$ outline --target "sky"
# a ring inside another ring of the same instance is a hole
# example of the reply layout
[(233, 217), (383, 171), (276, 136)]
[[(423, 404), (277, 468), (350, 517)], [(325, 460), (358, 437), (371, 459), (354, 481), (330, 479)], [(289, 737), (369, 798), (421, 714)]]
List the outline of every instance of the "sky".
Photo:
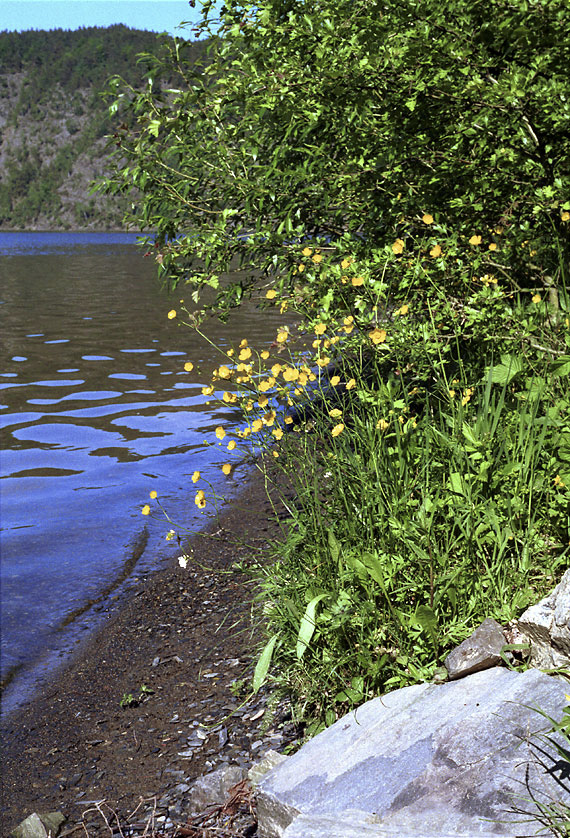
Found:
[(199, 16), (198, 9), (190, 7), (188, 0), (0, 0), (0, 31), (13, 31), (61, 29), (74, 29), (91, 26), (106, 26), (121, 23), (133, 28), (168, 33), (193, 40), (196, 36), (189, 27), (182, 29), (177, 28), (182, 21), (196, 22)]

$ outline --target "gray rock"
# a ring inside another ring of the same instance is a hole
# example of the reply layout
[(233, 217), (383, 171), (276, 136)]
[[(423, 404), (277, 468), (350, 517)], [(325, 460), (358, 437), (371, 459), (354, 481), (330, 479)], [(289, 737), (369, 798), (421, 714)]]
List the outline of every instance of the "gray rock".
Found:
[(193, 814), (201, 813), (207, 806), (223, 804), (227, 798), (229, 790), (247, 776), (246, 770), (239, 765), (230, 765), (218, 769), (199, 778), (193, 785), (186, 802)]
[(487, 618), (473, 633), (448, 655), (444, 662), (450, 680), (464, 677), (475, 672), (490, 668), (501, 663), (501, 651), (506, 642), (501, 626), (493, 619)]
[(61, 826), (65, 822), (65, 818), (61, 812), (40, 813), (33, 813), (24, 820), (10, 833), (13, 838), (56, 838), (60, 831)]
[(548, 669), (570, 665), (570, 569), (565, 572), (559, 585), (545, 598), (539, 603), (527, 609), (518, 621), (518, 628), (529, 640), (531, 644), (531, 661), (536, 667)]
[[(531, 735), (546, 728), (545, 720), (532, 707), (539, 707), (558, 720), (566, 703), (564, 682), (533, 669), (523, 673), (496, 667), (444, 685), (418, 684), (369, 701), (334, 724), (271, 771), (259, 782), (257, 804), (260, 838), (287, 838), (312, 832), (299, 833), (300, 826), (288, 828), (301, 813), (310, 820), (321, 817), (354, 824), (355, 808), (359, 812), (356, 824), (377, 829), (377, 835), (420, 836), (503, 836), (537, 834), (542, 827), (534, 822), (516, 826), (523, 817), (515, 813), (517, 807), (536, 812), (531, 792), (542, 802), (556, 800), (570, 803), (569, 786), (563, 786), (557, 753), (544, 758), (546, 769), (539, 765), (530, 743)], [(318, 838), (336, 834), (323, 831)], [(345, 824), (345, 836), (352, 835)]]
[(266, 753), (263, 758), (252, 766), (248, 773), (248, 777), (253, 786), (258, 785), (262, 778), (272, 769), (283, 762), (287, 760), (288, 757), (274, 750), (270, 749)]
[[(358, 810), (348, 811), (345, 817), (330, 815), (313, 816), (301, 815), (283, 832), (283, 838), (433, 838), (433, 834), (428, 834), (417, 832), (403, 834), (399, 830), (395, 832), (386, 829)], [(488, 832), (477, 832), (476, 838), (497, 838), (497, 832), (490, 831)], [(437, 838), (456, 838), (456, 834), (439, 834)], [(514, 831), (508, 838), (516, 838)]]

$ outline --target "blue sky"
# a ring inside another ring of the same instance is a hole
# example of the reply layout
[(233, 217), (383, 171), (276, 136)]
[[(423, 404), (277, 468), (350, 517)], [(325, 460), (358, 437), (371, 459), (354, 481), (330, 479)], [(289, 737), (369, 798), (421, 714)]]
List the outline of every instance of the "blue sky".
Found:
[(188, 26), (185, 30), (176, 29), (181, 21), (196, 22), (199, 16), (198, 9), (191, 8), (186, 0), (0, 0), (0, 31), (20, 31), (32, 29), (73, 29), (90, 26), (106, 26), (121, 23), (133, 28), (142, 29), (159, 32), (166, 31), (171, 34), (191, 39), (196, 37)]

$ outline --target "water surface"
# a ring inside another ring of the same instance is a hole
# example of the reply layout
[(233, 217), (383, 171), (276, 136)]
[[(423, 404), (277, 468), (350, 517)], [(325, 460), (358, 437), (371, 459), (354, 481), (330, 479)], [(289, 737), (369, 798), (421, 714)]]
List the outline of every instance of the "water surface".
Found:
[[(161, 560), (175, 560), (177, 545), (163, 540), (169, 526), (164, 519), (142, 518), (141, 509), (151, 489), (156, 490), (176, 522), (192, 530), (205, 524), (193, 501), (192, 473), (197, 469), (223, 493), (231, 492), (240, 476), (239, 468), (228, 482), (219, 469), (230, 455), (215, 443), (214, 426), (238, 421), (235, 413), (207, 401), (200, 389), (219, 359), (211, 345), (166, 316), (185, 294), (168, 297), (156, 279), (155, 265), (125, 234), (0, 234), (0, 311), (2, 319), (0, 414), (2, 453), (1, 510), (2, 677), (14, 677), (10, 689), (16, 695), (36, 665), (48, 666), (95, 623), (96, 608), (87, 607), (127, 572), (145, 574)], [(225, 347), (246, 335), (251, 343), (264, 344), (274, 336), (279, 316), (249, 308), (228, 326), (214, 325), (213, 337)], [(191, 360), (196, 369), (185, 373), (184, 363)]]

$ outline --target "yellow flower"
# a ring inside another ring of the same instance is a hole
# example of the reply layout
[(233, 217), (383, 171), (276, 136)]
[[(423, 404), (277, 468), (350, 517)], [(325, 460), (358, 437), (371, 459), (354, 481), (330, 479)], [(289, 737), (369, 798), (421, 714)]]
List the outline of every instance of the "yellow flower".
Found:
[(281, 364), (277, 363), (271, 367), (271, 372), (274, 377), (277, 378), (280, 373), (283, 369)]
[(354, 319), (352, 315), (349, 315), (343, 319), (343, 323), (346, 327), (347, 326), (351, 325), (354, 321)]
[(312, 256), (312, 260), (315, 264), (319, 264), (322, 260), (322, 255), (318, 253), (316, 253)]
[(439, 244), (436, 244), (430, 251), (430, 255), (434, 258), (438, 257), (442, 254), (442, 250)]
[(317, 350), (322, 343), (322, 340), (320, 339), (315, 339), (312, 343), (312, 347)]
[(150, 506), (147, 504), (145, 504), (142, 509), (141, 512), (142, 515), (147, 516), (150, 514)]
[(563, 211), (561, 215), (561, 219), (563, 222), (567, 222), (570, 221), (570, 212), (566, 211)]
[(311, 256), (312, 252), (313, 252), (311, 248), (307, 246), (303, 249), (302, 254), (303, 256), (307, 257)]
[(265, 396), (263, 396), (259, 398), (258, 403), (260, 408), (262, 408), (266, 407), (268, 403), (268, 398)]
[(300, 273), (304, 272), (305, 268), (305, 265), (301, 263), (302, 264), (299, 264), (297, 269), (299, 273)]
[(407, 304), (403, 304), (399, 309), (394, 312), (394, 315), (405, 315), (407, 314), (409, 310), (409, 305)]
[(323, 356), (316, 361), (316, 364), (320, 367), (326, 367), (330, 362), (330, 357), (326, 356)]
[(234, 450), (236, 447), (236, 441), (231, 439), (227, 446), (227, 450), (230, 451)]
[(470, 400), (472, 396), (474, 391), (473, 388), (468, 388), (464, 391), (462, 401), (462, 406), (465, 406)]
[(355, 379), (353, 378), (351, 378), (346, 384), (346, 389), (349, 390), (353, 389), (356, 385)]
[(269, 358), (269, 353), (267, 350), (263, 350), (260, 354), (260, 357), (265, 360)]
[(282, 314), (285, 313), (288, 309), (288, 302), (289, 301), (285, 300), (281, 303), (280, 309), (280, 313)]
[(244, 403), (243, 408), (246, 411), (251, 411), (253, 407), (254, 402), (250, 399), (249, 399)]
[(327, 327), (326, 324), (322, 323), (317, 323), (314, 328), (314, 331), (316, 335), (321, 335), (325, 332)]
[(354, 324), (348, 324), (343, 327), (343, 331), (348, 335), (354, 330)]
[(297, 369), (292, 367), (287, 367), (283, 372), (283, 379), (288, 382), (292, 382), (297, 380), (299, 376), (299, 373)]
[(270, 300), (275, 298), (277, 296), (277, 292), (273, 289), (271, 289), (267, 291), (265, 297)]
[(195, 499), (195, 503), (197, 507), (201, 509), (206, 506), (206, 501), (205, 494), (203, 490), (199, 490), (196, 494)]
[(347, 284), (348, 282), (348, 278), (346, 275), (342, 275), (344, 276), (341, 276), (341, 280), (342, 284)]
[(364, 278), (361, 276), (356, 276), (358, 277), (353, 277), (351, 282), (354, 287), (358, 287), (363, 285), (364, 283)]
[(382, 329), (375, 328), (374, 330), (369, 333), (369, 337), (374, 344), (377, 345), (384, 342), (386, 339), (386, 331)]
[(562, 487), (565, 487), (565, 484), (559, 474), (558, 473), (554, 479), (554, 485)]
[(449, 392), (449, 397), (453, 399), (455, 397), (456, 391), (453, 389), (451, 389), (447, 392)]
[(228, 404), (232, 404), (236, 402), (237, 401), (237, 397), (235, 393), (225, 391), (222, 397), (224, 402)]
[(273, 410), (268, 412), (262, 417), (262, 421), (264, 425), (271, 426), (274, 424), (276, 416), (276, 412)]
[(216, 436), (219, 440), (223, 440), (226, 435), (226, 433), (223, 427), (222, 426), (218, 426), (215, 430), (215, 434)]
[(341, 268), (344, 270), (348, 269), (348, 267), (350, 267), (352, 260), (350, 259), (344, 258), (341, 262)]
[(496, 251), (497, 249), (497, 244), (495, 243), (490, 243), (488, 247), (489, 251)]
[(533, 304), (537, 304), (541, 302), (541, 296), (539, 293), (535, 293), (532, 298), (532, 302)]
[(329, 415), (333, 418), (339, 418), (342, 416), (342, 412), (339, 408), (335, 408), (329, 411)]
[(289, 332), (283, 329), (279, 331), (278, 331), (276, 339), (277, 343), (281, 343), (282, 344), (284, 343), (288, 340), (289, 336)]
[(383, 419), (379, 419), (376, 425), (377, 428), (383, 431), (387, 429), (389, 426), (389, 422)]
[(273, 436), (278, 440), (280, 440), (283, 436), (283, 430), (280, 428), (275, 428), (272, 432)]
[(333, 375), (330, 380), (330, 384), (333, 386), (337, 386), (340, 382), (340, 377), (337, 375)]
[(252, 423), (252, 431), (254, 432), (258, 432), (262, 429), (263, 425), (263, 423), (261, 419), (255, 419)]
[(245, 347), (240, 351), (239, 356), (238, 355), (240, 361), (245, 361), (251, 358), (252, 352), (252, 351), (249, 347)]
[(284, 419), (285, 424), (292, 424), (294, 420), (293, 419), (291, 416), (287, 415)]
[(477, 235), (473, 234), (469, 240), (469, 244), (476, 246), (480, 245), (482, 241), (481, 235)]
[(422, 216), (422, 220), (426, 225), (430, 225), (433, 224), (434, 220), (432, 215), (428, 213), (427, 213)]
[(196, 470), (193, 474), (191, 480), (192, 478), (192, 482), (195, 483), (200, 479), (201, 475), (200, 471)]
[(222, 471), (226, 476), (230, 475), (230, 474), (232, 470), (232, 465), (230, 464), (223, 464), (222, 467)]
[(240, 341), (239, 348), (241, 349), (248, 346), (248, 342), (245, 338)]
[(157, 491), (155, 490), (151, 490), (153, 491), (150, 491), (149, 495), (151, 499), (156, 499), (157, 497)]
[(248, 426), (244, 428), (242, 432), (242, 438), (247, 439), (251, 433), (252, 432), (252, 428)]
[(229, 367), (225, 365), (221, 365), (217, 371), (218, 377), (222, 379), (227, 380), (231, 378), (232, 372)]
[(176, 318), (177, 314), (176, 310), (172, 309), (174, 310), (170, 310), (167, 315), (168, 319), (172, 319)]
[(343, 423), (339, 423), (332, 429), (331, 434), (334, 438), (341, 434), (345, 427)]
[(393, 253), (397, 255), (402, 253), (404, 249), (405, 245), (404, 241), (399, 238), (393, 243), (392, 248)]
[(233, 348), (229, 348), (226, 353), (227, 357), (232, 358), (234, 354), (234, 350)]
[(202, 394), (206, 396), (212, 395), (214, 392), (214, 387), (210, 385), (202, 387)]
[(192, 362), (186, 362), (184, 365), (184, 370), (187, 372), (191, 372), (194, 368), (194, 366)]
[(274, 451), (273, 449), (272, 454), (274, 458), (279, 458), (279, 451), (278, 453), (275, 449)]

